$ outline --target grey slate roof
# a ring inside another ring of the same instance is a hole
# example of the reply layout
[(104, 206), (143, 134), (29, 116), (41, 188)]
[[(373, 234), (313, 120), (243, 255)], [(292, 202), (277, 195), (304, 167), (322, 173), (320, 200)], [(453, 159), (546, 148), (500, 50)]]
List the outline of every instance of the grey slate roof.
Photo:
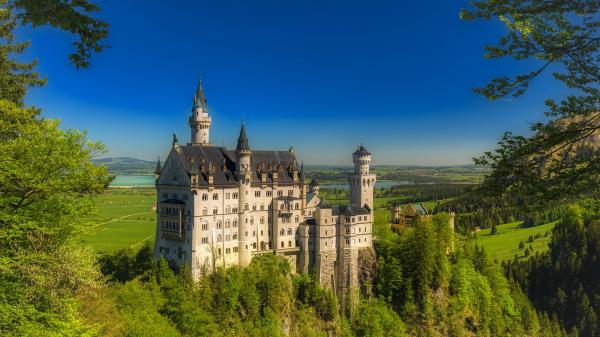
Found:
[(236, 151), (250, 151), (250, 148), (248, 140), (245, 129), (244, 123), (242, 122), (237, 144)]
[(314, 177), (310, 183), (310, 186), (319, 186), (319, 183), (316, 177)]
[(351, 204), (347, 206), (340, 206), (340, 212), (341, 214), (353, 216), (354, 215), (359, 215), (370, 214), (370, 212), (367, 208), (358, 206), (353, 204)]
[[(190, 174), (198, 173), (198, 185), (208, 185), (208, 180), (209, 170), (211, 170), (213, 175), (213, 185), (233, 185), (237, 184), (238, 180), (236, 176), (236, 151), (228, 150), (223, 147), (192, 145), (175, 147), (186, 171)], [(251, 179), (251, 184), (261, 184), (261, 178), (262, 172), (266, 173), (266, 184), (273, 184), (273, 179), (271, 171), (277, 171), (277, 183), (285, 185), (289, 185), (293, 184), (293, 170), (298, 169), (296, 163), (295, 156), (288, 151), (264, 151), (256, 150), (251, 153), (250, 162), (250, 166), (252, 170)]]
[(200, 80), (198, 84), (197, 90), (194, 98), (194, 102), (193, 106), (192, 111), (196, 109), (197, 107), (201, 107), (203, 111), (208, 112), (207, 103), (207, 101), (204, 94), (202, 86), (202, 81)]
[(162, 168), (161, 167), (160, 158), (158, 158), (157, 163), (155, 170), (155, 174), (158, 175), (162, 174), (161, 173)]
[(421, 215), (426, 215), (429, 213), (423, 204), (424, 203), (418, 203), (420, 204), (416, 204), (412, 205), (414, 206), (417, 213)]
[(358, 148), (353, 154), (355, 154), (361, 156), (367, 155), (371, 155), (372, 154), (368, 152), (365, 147), (361, 144)]

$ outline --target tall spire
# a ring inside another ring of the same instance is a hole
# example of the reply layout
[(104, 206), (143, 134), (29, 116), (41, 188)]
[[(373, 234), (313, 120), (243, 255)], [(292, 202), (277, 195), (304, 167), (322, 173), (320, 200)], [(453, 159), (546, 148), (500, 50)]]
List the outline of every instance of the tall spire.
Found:
[(209, 135), (211, 123), (211, 118), (208, 113), (207, 103), (202, 86), (202, 80), (200, 80), (194, 97), (194, 102), (191, 115), (188, 122), (191, 129), (191, 144), (204, 145), (210, 145), (209, 139)]
[(242, 120), (240, 132), (238, 139), (236, 150), (237, 152), (246, 151), (250, 151), (249, 143), (248, 141), (243, 120)]
[(197, 89), (195, 94), (193, 107), (192, 110), (194, 113), (199, 107), (201, 111), (201, 112), (208, 113), (207, 102), (203, 91), (202, 84), (202, 80), (200, 79), (198, 83)]
[(160, 157), (158, 157), (157, 164), (155, 169), (155, 173), (156, 175), (160, 175), (160, 174), (162, 170), (161, 166)]
[(300, 171), (300, 180), (303, 185), (305, 181), (304, 166), (303, 162), (302, 160)]

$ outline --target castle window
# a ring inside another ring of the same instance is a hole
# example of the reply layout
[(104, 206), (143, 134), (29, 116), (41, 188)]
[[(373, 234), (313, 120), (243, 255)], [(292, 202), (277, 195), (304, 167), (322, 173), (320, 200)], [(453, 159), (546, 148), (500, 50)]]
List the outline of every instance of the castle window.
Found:
[(256, 249), (257, 247), (257, 245), (255, 241), (252, 245), (253, 249)]
[(350, 244), (350, 240), (348, 239), (346, 239), (345, 242), (348, 246)]
[(222, 227), (222, 223), (219, 219), (217, 222), (216, 228), (217, 226), (217, 229), (221, 229)]
[(202, 214), (204, 215), (208, 215), (208, 213), (207, 208), (203, 208)]
[(280, 231), (280, 235), (284, 235), (285, 233), (284, 229), (281, 229)]
[(238, 252), (238, 247), (233, 247), (233, 252), (236, 253)]
[(362, 228), (359, 227), (358, 230), (359, 228), (359, 233), (361, 233)]
[(208, 242), (208, 238), (207, 237), (203, 237), (201, 241), (202, 241), (202, 244), (207, 244)]
[(233, 236), (233, 240), (236, 240), (237, 238), (237, 234), (238, 233), (234, 232), (232, 238)]
[(202, 195), (202, 200), (204, 201), (208, 200), (208, 193), (207, 195), (206, 193)]
[(325, 242), (325, 246), (327, 246), (328, 245), (326, 240)]
[(233, 199), (237, 199), (238, 198), (238, 194), (239, 193), (236, 192), (232, 193), (232, 197)]
[(237, 227), (237, 221), (235, 218), (233, 221), (233, 226), (234, 228)]
[(326, 231), (325, 229), (325, 235), (329, 234), (328, 233), (327, 229)]
[(226, 248), (226, 254), (230, 254), (230, 248)]
[(229, 219), (225, 221), (225, 228), (230, 228), (230, 220)]
[(221, 248), (218, 248), (218, 255), (220, 256), (222, 252)]
[(222, 241), (222, 237), (221, 234), (217, 234), (217, 242), (221, 242)]
[(293, 190), (289, 190), (288, 192), (288, 196), (293, 196)]
[(281, 246), (280, 244), (281, 248), (284, 248), (284, 243), (285, 242), (281, 241)]
[(246, 204), (244, 204), (244, 210), (249, 210), (249, 206), (246, 202)]
[(287, 230), (287, 235), (292, 235), (292, 230), (293, 229), (289, 228)]
[(298, 210), (299, 210), (299, 204), (297, 203), (295, 203), (295, 209)]
[(202, 223), (201, 227), (203, 231), (204, 230), (208, 230), (208, 224), (206, 223)]
[(225, 199), (230, 199), (230, 193), (226, 193), (225, 195)]
[(246, 231), (245, 234), (246, 237), (248, 237), (248, 231)]
[(256, 204), (253, 204), (252, 209), (254, 211), (258, 210), (257, 209), (257, 208)]
[(261, 197), (261, 191), (255, 191), (255, 197)]
[(214, 193), (212, 199), (214, 200), (218, 200), (218, 194), (216, 193)]
[(261, 217), (260, 220), (260, 224), (264, 224), (264, 217)]
[(218, 210), (219, 209), (215, 208), (213, 210), (213, 215), (217, 215), (218, 214)]
[(226, 235), (226, 241), (230, 241), (231, 237), (230, 239), (230, 235)]
[(277, 190), (277, 196), (279, 197), (283, 196), (283, 191), (279, 190), (278, 192)]
[(299, 217), (297, 216), (295, 216), (295, 222), (298, 222), (299, 221)]
[(288, 241), (288, 247), (292, 247), (292, 242), (290, 241)]
[(266, 191), (266, 196), (268, 197), (272, 197), (272, 191)]
[(250, 218), (250, 224), (253, 225), (254, 224), (254, 220), (252, 216)]
[(261, 204), (260, 206), (260, 210), (264, 210), (264, 204)]
[(225, 210), (225, 214), (229, 214), (231, 212), (230, 207), (231, 206), (226, 206)]

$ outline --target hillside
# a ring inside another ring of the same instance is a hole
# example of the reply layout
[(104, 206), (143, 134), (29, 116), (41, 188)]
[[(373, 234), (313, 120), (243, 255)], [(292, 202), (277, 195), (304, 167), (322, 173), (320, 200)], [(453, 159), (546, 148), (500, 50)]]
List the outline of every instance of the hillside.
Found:
[(114, 158), (93, 159), (94, 164), (106, 166), (111, 174), (122, 175), (153, 175), (154, 173), (156, 162), (144, 160), (128, 157), (112, 157)]

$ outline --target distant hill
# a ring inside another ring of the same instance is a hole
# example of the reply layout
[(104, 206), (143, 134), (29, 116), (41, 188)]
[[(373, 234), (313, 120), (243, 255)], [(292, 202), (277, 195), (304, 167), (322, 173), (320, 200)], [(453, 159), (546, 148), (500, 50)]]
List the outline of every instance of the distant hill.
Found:
[(153, 175), (154, 173), (156, 162), (154, 161), (149, 161), (128, 157), (115, 157), (113, 158), (109, 158), (97, 159), (93, 160), (94, 164), (103, 165), (107, 167), (110, 173), (118, 175)]

